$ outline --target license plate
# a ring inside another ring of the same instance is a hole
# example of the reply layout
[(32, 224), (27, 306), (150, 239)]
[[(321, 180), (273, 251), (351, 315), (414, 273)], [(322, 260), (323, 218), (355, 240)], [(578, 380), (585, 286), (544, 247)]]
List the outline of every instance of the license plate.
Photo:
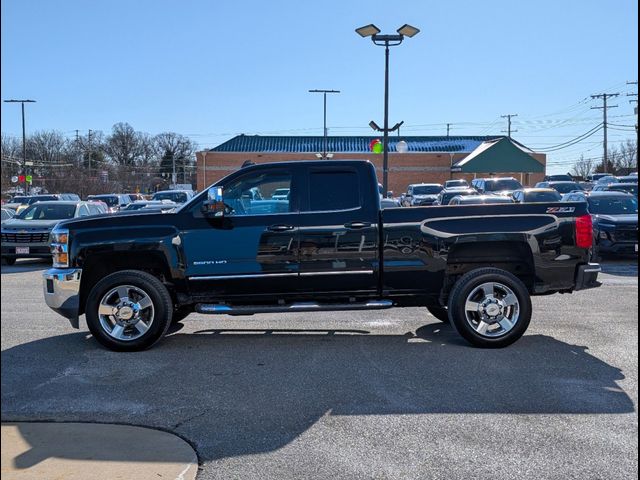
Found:
[(30, 250), (29, 247), (16, 247), (16, 254), (29, 254)]

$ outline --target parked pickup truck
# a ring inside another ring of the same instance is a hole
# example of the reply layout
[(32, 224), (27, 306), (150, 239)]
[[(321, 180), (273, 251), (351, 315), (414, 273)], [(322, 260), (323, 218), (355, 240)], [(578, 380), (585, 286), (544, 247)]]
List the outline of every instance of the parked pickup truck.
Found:
[[(164, 336), (172, 322), (178, 322), (194, 311), (203, 314), (251, 315), (256, 313), (378, 309), (424, 306), (441, 321), (449, 321), (464, 339), (479, 347), (505, 347), (520, 338), (528, 328), (532, 313), (530, 295), (566, 293), (598, 286), (599, 264), (589, 263), (592, 243), (592, 223), (585, 202), (479, 205), (381, 209), (375, 169), (370, 162), (345, 160), (274, 163), (248, 166), (219, 181), (174, 212), (80, 219), (61, 222), (52, 233), (53, 269), (44, 272), (44, 294), (47, 304), (78, 328), (82, 313), (94, 338), (110, 350), (129, 351), (148, 348)], [(287, 199), (272, 195), (284, 188), (291, 189)], [(247, 192), (260, 190), (259, 199)]]

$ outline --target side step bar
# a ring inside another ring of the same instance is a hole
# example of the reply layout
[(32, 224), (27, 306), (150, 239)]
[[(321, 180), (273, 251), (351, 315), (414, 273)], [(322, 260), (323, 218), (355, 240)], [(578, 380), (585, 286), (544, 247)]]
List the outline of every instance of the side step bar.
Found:
[(259, 313), (311, 312), (316, 311), (368, 310), (379, 309), (387, 309), (393, 307), (393, 302), (389, 300), (372, 300), (367, 302), (357, 303), (331, 304), (324, 304), (313, 302), (302, 302), (285, 305), (261, 305), (237, 306), (218, 304), (196, 304), (195, 311), (204, 314), (218, 314), (247, 315)]

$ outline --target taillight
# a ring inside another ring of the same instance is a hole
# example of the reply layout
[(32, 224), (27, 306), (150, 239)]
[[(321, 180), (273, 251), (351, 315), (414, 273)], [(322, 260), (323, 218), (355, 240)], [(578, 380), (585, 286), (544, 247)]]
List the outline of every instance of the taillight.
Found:
[(576, 220), (576, 246), (580, 248), (591, 248), (593, 244), (593, 225), (591, 215), (587, 215), (579, 216)]

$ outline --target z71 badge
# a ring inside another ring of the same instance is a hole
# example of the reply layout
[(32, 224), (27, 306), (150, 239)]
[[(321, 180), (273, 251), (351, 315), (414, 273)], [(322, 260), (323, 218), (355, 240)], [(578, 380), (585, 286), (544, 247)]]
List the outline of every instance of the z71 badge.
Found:
[(571, 213), (575, 212), (575, 207), (548, 207), (546, 211), (546, 213)]

